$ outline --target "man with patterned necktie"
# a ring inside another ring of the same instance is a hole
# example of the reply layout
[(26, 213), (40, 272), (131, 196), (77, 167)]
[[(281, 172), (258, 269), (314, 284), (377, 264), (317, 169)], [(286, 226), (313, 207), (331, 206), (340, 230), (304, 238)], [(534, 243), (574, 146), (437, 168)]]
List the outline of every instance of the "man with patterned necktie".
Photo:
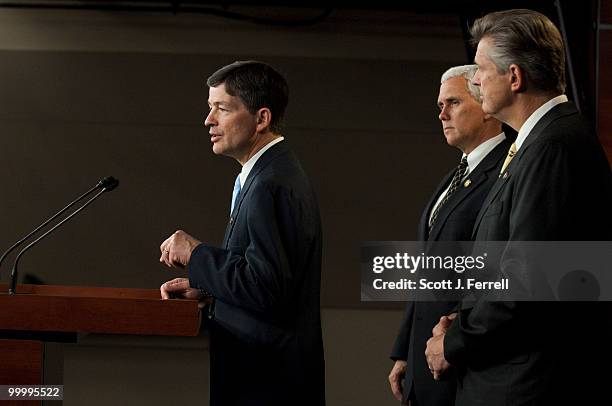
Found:
[[(479, 89), (470, 83), (477, 65), (466, 65), (451, 68), (442, 75), (438, 103), (440, 110), (439, 117), (448, 144), (459, 149), (463, 154), (460, 164), (443, 178), (423, 212), (419, 226), (419, 239), (429, 241), (469, 241), (475, 219), (498, 173), (511, 141), (507, 139), (501, 128), (501, 122), (482, 112)], [(451, 370), (444, 381), (435, 381), (425, 359), (425, 348), (432, 329), (442, 316), (446, 315), (456, 306), (457, 302), (409, 302), (391, 356), (395, 363), (389, 377), (392, 392), (398, 400), (409, 400), (413, 406), (450, 406), (454, 404), (455, 392), (455, 379)]]
[(189, 279), (178, 278), (161, 285), (162, 299), (168, 299), (172, 295), (209, 301), (208, 324), (210, 328), (211, 378), (211, 405), (325, 405), (324, 365), (319, 302), (321, 262), (321, 230), (319, 210), (311, 185), (299, 162), (280, 133), (283, 114), (288, 101), (288, 87), (284, 77), (267, 64), (254, 61), (242, 61), (223, 67), (208, 78), (210, 111), (205, 122), (210, 131), (213, 153), (235, 158), (243, 167), (235, 181), (228, 224), (222, 246), (214, 247), (199, 241), (183, 231), (178, 231), (162, 243), (160, 261), (171, 267), (188, 267)]
[[(518, 9), (491, 13), (477, 20), (471, 28), (472, 42), (478, 45), (475, 60), (479, 67), (473, 82), (481, 88), (483, 110), (518, 131), (517, 139), (509, 150), (504, 165), (476, 220), (473, 237), (480, 245), (492, 241), (502, 241), (505, 247), (498, 265), (500, 275), (518, 275), (524, 286), (536, 286), (538, 265), (530, 251), (538, 244), (519, 243), (526, 241), (610, 241), (612, 237), (612, 175), (604, 152), (585, 119), (565, 95), (565, 49), (560, 32), (545, 15), (531, 10)], [(531, 302), (524, 300), (495, 301), (482, 294), (476, 301), (462, 301), (455, 319), (442, 318), (427, 346), (427, 358), (436, 379), (450, 366), (459, 371), (456, 404), (460, 406), (485, 406), (496, 405), (535, 406), (596, 405), (606, 401), (611, 361), (609, 353), (611, 317), (610, 303), (584, 302)], [(532, 295), (520, 299), (539, 299)]]

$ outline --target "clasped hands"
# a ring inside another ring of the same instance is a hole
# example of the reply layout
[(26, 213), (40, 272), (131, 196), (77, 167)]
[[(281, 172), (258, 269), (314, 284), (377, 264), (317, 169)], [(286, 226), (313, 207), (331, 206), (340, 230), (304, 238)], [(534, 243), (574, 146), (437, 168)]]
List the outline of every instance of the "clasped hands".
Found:
[(447, 316), (442, 316), (440, 320), (432, 330), (433, 335), (427, 342), (425, 354), (429, 368), (432, 373), (435, 380), (440, 380), (441, 375), (452, 366), (444, 359), (444, 341), (445, 335), (450, 325), (457, 315), (455, 312)]
[[(185, 268), (189, 263), (192, 252), (201, 242), (183, 231), (178, 230), (162, 243), (160, 247), (161, 255), (159, 261), (172, 268)], [(162, 284), (160, 288), (161, 298), (165, 300), (172, 298), (179, 298), (196, 300), (200, 300), (199, 307), (203, 308), (213, 300), (210, 296), (203, 299), (201, 291), (198, 289), (190, 287), (189, 279), (185, 278), (176, 278)]]

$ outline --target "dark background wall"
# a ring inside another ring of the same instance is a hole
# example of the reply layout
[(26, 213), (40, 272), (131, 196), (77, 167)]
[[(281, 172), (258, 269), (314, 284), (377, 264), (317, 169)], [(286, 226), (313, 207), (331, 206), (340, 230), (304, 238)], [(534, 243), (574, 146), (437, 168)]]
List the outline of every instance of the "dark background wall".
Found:
[[(493, 2), (456, 1), (393, 10), (382, 1), (378, 8), (336, 8), (318, 25), (279, 27), (202, 14), (114, 10), (103, 11), (0, 8), (0, 191), (0, 247), (6, 247), (105, 175), (120, 178), (121, 185), (22, 258), (20, 274), (51, 284), (157, 288), (165, 280), (185, 273), (167, 270), (158, 264), (159, 244), (179, 227), (212, 244), (219, 244), (225, 227), (233, 180), (240, 166), (228, 158), (213, 156), (203, 123), (207, 94), (205, 78), (220, 66), (243, 58), (267, 61), (286, 73), (292, 90), (285, 134), (309, 174), (317, 192), (323, 216), (324, 236), (322, 307), (327, 379), (327, 398), (330, 405), (394, 404), (385, 379), (392, 364), (387, 357), (401, 317), (402, 304), (359, 302), (359, 244), (365, 240), (414, 240), (419, 213), (439, 179), (459, 160), (459, 152), (446, 146), (437, 117), (436, 101), (441, 73), (450, 66), (471, 61), (465, 41), (466, 22), (494, 8)], [(82, 337), (78, 346), (49, 346), (48, 355), (63, 362), (57, 370), (67, 389), (66, 404), (139, 404), (147, 392), (146, 404), (195, 403), (207, 398), (207, 337), (187, 340)], [(586, 54), (581, 65), (579, 95), (594, 121), (595, 59)], [(321, 13), (314, 7), (228, 8), (257, 16), (298, 19)], [(573, 23), (573, 46), (580, 50), (593, 32), (589, 23)], [(551, 2), (534, 2), (538, 6), (555, 16)], [(11, 260), (0, 271), (0, 282), (6, 282)], [(111, 386), (116, 394), (98, 395)]]
[[(458, 152), (445, 146), (435, 107), (440, 74), (449, 66), (466, 61), (459, 31), (451, 18), (435, 17), (433, 26), (415, 30), (413, 15), (397, 16), (387, 26), (371, 25), (371, 13), (354, 13), (349, 21), (328, 21), (326, 29), (273, 30), (201, 16), (137, 16), (118, 13), (86, 14), (26, 11), (19, 29), (37, 29), (15, 49), (0, 50), (0, 134), (0, 151), (5, 170), (0, 175), (4, 193), (0, 208), (4, 214), (0, 246), (5, 246), (105, 175), (118, 177), (122, 185), (25, 256), (19, 269), (22, 277), (30, 273), (50, 284), (156, 287), (166, 279), (178, 274), (169, 272), (157, 263), (159, 243), (179, 227), (209, 243), (219, 244), (225, 227), (232, 184), (240, 166), (228, 158), (213, 156), (203, 123), (207, 94), (205, 78), (221, 65), (240, 59), (263, 59), (286, 73), (292, 89), (285, 134), (302, 161), (318, 193), (324, 221), (325, 247), (323, 306), (359, 306), (358, 252), (361, 240), (415, 239), (415, 222), (430, 191), (457, 158)], [(154, 40), (169, 35), (188, 43), (178, 50)]]
[(603, 0), (598, 10), (598, 42), (595, 48), (598, 54), (598, 72), (597, 76), (598, 80), (597, 84), (598, 96), (598, 112), (597, 116), (598, 122), (598, 132), (599, 138), (606, 151), (609, 161), (612, 162), (612, 114), (609, 113), (612, 109), (612, 77), (612, 4)]
[[(276, 28), (203, 15), (77, 11), (0, 9), (0, 141), (2, 193), (0, 247), (5, 247), (104, 176), (114, 175), (122, 184), (25, 256), (20, 267), (21, 276), (34, 276), (50, 284), (157, 288), (164, 280), (185, 274), (160, 267), (158, 244), (179, 227), (209, 243), (218, 244), (223, 236), (237, 162), (213, 155), (203, 121), (207, 95), (205, 78), (219, 67), (234, 60), (254, 58), (270, 62), (286, 73), (292, 89), (285, 134), (310, 176), (320, 199), (325, 235), (322, 298), (328, 404), (395, 404), (387, 386), (388, 352), (401, 317), (401, 304), (385, 304), (386, 309), (371, 310), (359, 302), (359, 246), (362, 240), (414, 239), (417, 216), (431, 190), (460, 154), (444, 144), (435, 106), (440, 74), (450, 65), (466, 62), (461, 33), (455, 16), (351, 10), (338, 12), (316, 27)], [(48, 364), (56, 366), (46, 382), (62, 381), (67, 391), (64, 405), (206, 403), (208, 387), (206, 337), (190, 340), (81, 337), (78, 345), (47, 345)], [(0, 280), (6, 281), (12, 257), (1, 272)]]

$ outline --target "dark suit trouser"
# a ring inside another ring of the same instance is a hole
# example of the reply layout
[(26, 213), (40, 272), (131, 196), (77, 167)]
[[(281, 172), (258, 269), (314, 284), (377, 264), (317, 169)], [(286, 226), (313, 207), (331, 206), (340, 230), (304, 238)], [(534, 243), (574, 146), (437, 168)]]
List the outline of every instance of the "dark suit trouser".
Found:
[(408, 401), (410, 406), (420, 406), (416, 398), (416, 395), (414, 391), (414, 386), (409, 396)]
[[(317, 386), (316, 374), (303, 362), (296, 362), (293, 354), (271, 347), (260, 345), (248, 345), (241, 341), (231, 333), (215, 323), (210, 323), (210, 358), (211, 406), (319, 406), (324, 404), (321, 385)], [(293, 367), (301, 364), (300, 368)]]
[[(236, 339), (232, 334), (214, 323), (210, 323), (211, 338), (210, 343), (211, 369), (211, 406), (279, 406), (289, 402), (288, 398), (286, 377), (276, 372), (282, 368), (275, 368), (281, 361), (276, 352), (250, 348)], [(253, 399), (266, 399), (265, 404)], [(266, 377), (266, 382), (261, 382), (261, 377)], [(224, 347), (233, 349), (227, 352)], [(218, 377), (225, 377), (222, 382)], [(268, 380), (274, 381), (273, 386)], [(271, 385), (276, 390), (270, 390)]]

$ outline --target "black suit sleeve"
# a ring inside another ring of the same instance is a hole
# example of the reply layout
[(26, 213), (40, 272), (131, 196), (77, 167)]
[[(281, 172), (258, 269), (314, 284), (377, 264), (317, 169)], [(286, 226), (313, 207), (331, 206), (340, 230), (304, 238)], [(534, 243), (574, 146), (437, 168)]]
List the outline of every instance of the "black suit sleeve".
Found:
[(407, 359), (409, 342), (413, 322), (415, 302), (408, 302), (405, 311), (403, 319), (401, 323), (399, 332), (394, 344), (390, 357), (394, 361)]
[[(250, 193), (251, 197), (241, 210), (247, 210), (246, 219), (235, 225), (236, 239), (230, 240), (229, 249), (217, 248), (201, 244), (193, 251), (189, 265), (189, 278), (192, 286), (204, 289), (212, 294), (216, 300), (257, 313), (265, 313), (289, 301), (299, 279), (298, 270), (290, 265), (289, 256), (299, 261), (297, 248), (299, 236), (304, 235), (304, 230), (297, 230), (297, 223), (301, 217), (299, 202), (292, 201), (288, 190), (276, 184), (255, 183)], [(240, 245), (242, 241), (247, 241), (246, 249), (238, 246), (233, 249), (232, 244)]]
[[(554, 143), (531, 144), (525, 152), (511, 182), (500, 192), (501, 198), (495, 199), (488, 208), (494, 215), (483, 217), (477, 236), (477, 240), (505, 240), (507, 235), (508, 243), (501, 259), (501, 271), (508, 275), (526, 271), (528, 278), (530, 273), (529, 253), (524, 250), (515, 250), (511, 241), (535, 241), (560, 240), (569, 235), (571, 227), (559, 219), (568, 219), (571, 211), (572, 176), (579, 174), (580, 168), (572, 168), (568, 153), (568, 146), (560, 142)], [(538, 314), (533, 307), (526, 309), (526, 302), (496, 302), (481, 299), (475, 303), (474, 307), (467, 309), (463, 307), (447, 332), (444, 342), (445, 358), (453, 365), (464, 365), (468, 360), (478, 362), (478, 357), (493, 357), (497, 356), (504, 357), (509, 355), (500, 350), (507, 341), (510, 348), (520, 346), (521, 337), (517, 337), (517, 332), (529, 328), (538, 328)]]

